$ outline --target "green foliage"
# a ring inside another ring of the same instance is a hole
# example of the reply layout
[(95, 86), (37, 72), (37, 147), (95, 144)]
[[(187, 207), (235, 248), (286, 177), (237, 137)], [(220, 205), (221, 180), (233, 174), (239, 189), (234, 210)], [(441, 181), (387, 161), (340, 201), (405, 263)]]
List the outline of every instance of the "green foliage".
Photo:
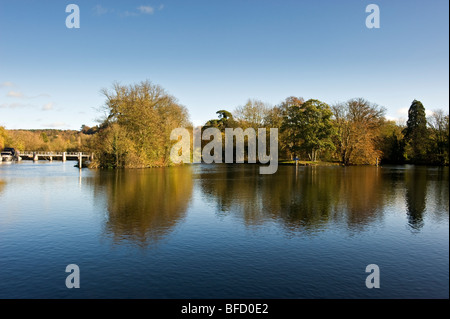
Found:
[(233, 117), (233, 115), (229, 112), (225, 110), (220, 110), (215, 113), (218, 114), (219, 119), (224, 120), (232, 119)]
[[(249, 99), (244, 105), (238, 107), (232, 112), (223, 109), (216, 112), (218, 118), (207, 121), (203, 128), (216, 127), (222, 132), (222, 139), (226, 128), (279, 128), (278, 145), (279, 160), (291, 159), (295, 156), (307, 161), (330, 160), (349, 165), (384, 163), (405, 163), (449, 165), (449, 115), (440, 110), (435, 110), (427, 120), (424, 107), (420, 101), (414, 100), (410, 107), (406, 127), (385, 119), (383, 108), (361, 98), (352, 99), (346, 102), (336, 104), (331, 107), (325, 103), (315, 99), (305, 100), (300, 97), (290, 96), (278, 105), (270, 106), (262, 101)], [(21, 151), (87, 151), (96, 153), (92, 167), (107, 167), (111, 168), (128, 167), (138, 168), (171, 165), (169, 158), (171, 146), (176, 142), (170, 140), (170, 134), (173, 128), (182, 127), (193, 129), (188, 120), (188, 112), (176, 99), (159, 86), (145, 81), (140, 83), (127, 86), (114, 84), (112, 91), (102, 90), (106, 98), (104, 109), (105, 116), (100, 125), (92, 127), (82, 125), (80, 131), (66, 130), (10, 130), (0, 127), (0, 148), (13, 147)]]
[(426, 159), (427, 149), (429, 134), (427, 127), (427, 123), (425, 111), (424, 107), (420, 101), (414, 100), (411, 105), (408, 112), (408, 118), (405, 130), (404, 131), (405, 142), (407, 143), (408, 157), (413, 163), (423, 163)]
[(47, 134), (44, 132), (43, 132), (40, 134), (42, 139), (44, 143), (48, 143), (49, 141)]
[(405, 143), (403, 135), (403, 128), (392, 121), (383, 121), (377, 141), (377, 148), (382, 152), (383, 156), (383, 163), (395, 163), (399, 164), (405, 162)]
[(331, 120), (332, 112), (329, 106), (325, 103), (318, 100), (311, 99), (303, 103), (287, 106), (286, 111), (286, 115), (282, 124), (282, 131), (288, 131), (291, 138), (296, 141), (291, 148), (293, 152), (305, 152), (311, 161), (316, 161), (319, 152), (326, 149), (335, 149), (331, 139), (335, 131)]
[(296, 125), (297, 120), (296, 119), (300, 109), (304, 102), (304, 99), (300, 97), (294, 97), (292, 96), (285, 99), (279, 106), (281, 113), (281, 117), (282, 117), (280, 129), (282, 135), (280, 139), (282, 146), (281, 148), (286, 150), (287, 154), (292, 157), (301, 152), (301, 140), (299, 135), (299, 131)]
[[(330, 106), (314, 98), (307, 101), (300, 97), (290, 96), (278, 105), (271, 107), (262, 101), (249, 99), (245, 105), (237, 107), (232, 114), (224, 109), (217, 112), (219, 118), (208, 121), (204, 127), (217, 127), (223, 132), (226, 127), (255, 128), (279, 128), (278, 150), (281, 160), (291, 159), (295, 156), (303, 160), (316, 161), (320, 158), (330, 161), (337, 161), (347, 165), (372, 165), (383, 163), (394, 163), (399, 164), (411, 161), (415, 157), (415, 163), (426, 163), (444, 165), (449, 165), (449, 117), (440, 110), (435, 111), (428, 121), (424, 120), (425, 110), (420, 102), (414, 101), (410, 111), (410, 116), (406, 127), (384, 119), (385, 109), (360, 97)], [(417, 161), (417, 153), (421, 156), (422, 161)]]
[(444, 165), (449, 165), (449, 114), (445, 115), (442, 110), (435, 110), (428, 120), (429, 128), (429, 155), (427, 161), (428, 162)]
[(221, 132), (225, 132), (225, 128), (232, 128), (237, 127), (237, 124), (233, 117), (232, 113), (228, 111), (224, 110), (220, 110), (215, 113), (218, 114), (218, 119), (214, 119), (207, 121), (207, 122), (204, 126), (205, 129), (209, 127), (213, 127), (218, 128)]
[(83, 124), (81, 127), (81, 132), (84, 134), (88, 135), (92, 135), (98, 132), (99, 128), (98, 126), (90, 127)]

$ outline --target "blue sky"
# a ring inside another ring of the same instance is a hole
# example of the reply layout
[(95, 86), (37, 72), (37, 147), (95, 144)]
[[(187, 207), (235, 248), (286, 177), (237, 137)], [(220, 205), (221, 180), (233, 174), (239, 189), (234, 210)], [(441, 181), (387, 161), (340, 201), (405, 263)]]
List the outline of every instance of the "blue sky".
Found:
[[(216, 116), (215, 111), (222, 109), (232, 110), (251, 97), (275, 105), (291, 95), (318, 99), (331, 104), (359, 96), (384, 107), (389, 118), (406, 119), (407, 110), (414, 99), (421, 100), (428, 111), (439, 109), (449, 110), (449, 0), (390, 0), (294, 1), (256, 0), (224, 1), (138, 0), (122, 1), (0, 0), (0, 124), (9, 129), (24, 128), (48, 128), (79, 129), (81, 125), (95, 125), (105, 98), (100, 93), (101, 88), (110, 88), (114, 80), (126, 85), (147, 79), (163, 87), (188, 109), (193, 123), (199, 125)], [(66, 29), (66, 5), (76, 3), (80, 9), (80, 29)], [(380, 29), (366, 29), (366, 5), (376, 3), (380, 9)]]

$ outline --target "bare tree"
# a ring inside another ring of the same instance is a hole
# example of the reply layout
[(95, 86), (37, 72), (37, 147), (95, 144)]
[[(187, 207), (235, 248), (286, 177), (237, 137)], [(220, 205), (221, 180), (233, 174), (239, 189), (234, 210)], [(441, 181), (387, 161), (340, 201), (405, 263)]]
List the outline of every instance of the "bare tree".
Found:
[(249, 99), (244, 106), (238, 106), (233, 113), (234, 119), (240, 122), (241, 127), (250, 127), (256, 129), (264, 126), (265, 120), (271, 108), (268, 104), (256, 99)]

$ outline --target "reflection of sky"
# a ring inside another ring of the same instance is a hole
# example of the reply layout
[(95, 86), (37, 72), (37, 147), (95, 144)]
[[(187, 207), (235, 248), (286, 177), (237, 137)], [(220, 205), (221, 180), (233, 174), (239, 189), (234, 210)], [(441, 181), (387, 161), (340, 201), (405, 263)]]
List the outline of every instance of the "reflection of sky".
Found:
[[(69, 161), (65, 163), (58, 162), (50, 163), (42, 162), (36, 165), (29, 162), (2, 167), (0, 164), (0, 175), (6, 182), (5, 190), (0, 194), (2, 210), (1, 218), (17, 221), (17, 232), (17, 236), (42, 236), (48, 240), (52, 240), (52, 236), (62, 235), (75, 227), (86, 232), (90, 231), (95, 223), (90, 223), (96, 218), (93, 212), (93, 196), (83, 188), (83, 180), (89, 175), (89, 171), (85, 170), (80, 175), (79, 170), (73, 167), (75, 162)], [(8, 231), (9, 234), (16, 229), (14, 227)]]

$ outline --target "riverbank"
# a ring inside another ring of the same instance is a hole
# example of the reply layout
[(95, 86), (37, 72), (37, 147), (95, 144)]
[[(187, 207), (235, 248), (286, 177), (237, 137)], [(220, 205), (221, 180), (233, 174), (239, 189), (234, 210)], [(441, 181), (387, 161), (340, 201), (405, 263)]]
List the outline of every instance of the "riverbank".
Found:
[[(317, 161), (309, 161), (299, 160), (298, 163), (299, 166), (341, 166), (342, 164), (338, 162)], [(296, 165), (296, 161), (294, 160), (284, 160), (278, 162), (278, 165)]]

